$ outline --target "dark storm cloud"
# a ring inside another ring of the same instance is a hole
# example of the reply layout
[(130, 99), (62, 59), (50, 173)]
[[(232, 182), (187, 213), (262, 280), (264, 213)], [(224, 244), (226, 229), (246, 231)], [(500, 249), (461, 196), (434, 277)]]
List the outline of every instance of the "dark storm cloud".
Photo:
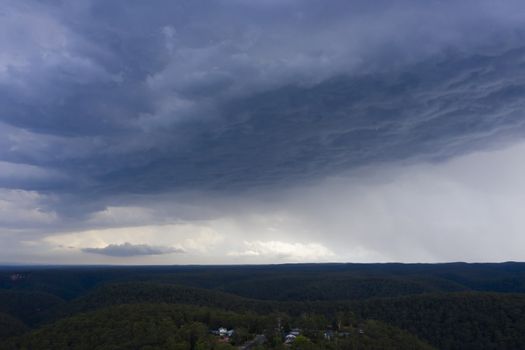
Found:
[(162, 247), (152, 246), (144, 244), (132, 244), (127, 242), (123, 244), (111, 244), (103, 248), (86, 248), (82, 249), (83, 252), (88, 253), (98, 254), (115, 257), (127, 257), (149, 255), (158, 255), (176, 253), (182, 253), (185, 251), (179, 248), (167, 247)]
[(46, 205), (69, 218), (102, 210), (120, 195), (193, 191), (220, 190), (227, 193), (246, 188), (268, 188), (319, 179), (364, 165), (415, 158), (441, 159), (506, 138), (523, 135), (524, 53), (522, 3), (513, 1), (500, 4), (490, 1), (371, 2), (367, 1), (256, 1), (153, 1), (72, 1), (7, 1), (1, 14), (0, 99), (0, 169), (0, 187), (37, 191), (46, 196)]
[(101, 182), (112, 185), (114, 191), (159, 191), (166, 188), (236, 188), (257, 185), (280, 184), (321, 177), (368, 164), (406, 159), (412, 157), (424, 157), (438, 160), (481, 147), (488, 143), (510, 135), (521, 136), (525, 127), (523, 123), (525, 75), (515, 70), (525, 57), (525, 50), (519, 48), (495, 55), (465, 57), (461, 55), (439, 60), (430, 60), (394, 72), (371, 74), (355, 77), (341, 76), (307, 87), (289, 86), (241, 99), (232, 100), (222, 109), (222, 119), (193, 124), (187, 135), (191, 135), (184, 145), (164, 154), (152, 154), (145, 164), (125, 167), (101, 176)]

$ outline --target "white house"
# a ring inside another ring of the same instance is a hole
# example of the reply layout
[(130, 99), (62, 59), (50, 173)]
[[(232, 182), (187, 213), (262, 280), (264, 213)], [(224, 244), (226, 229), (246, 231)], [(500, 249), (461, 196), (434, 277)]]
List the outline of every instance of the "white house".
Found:
[(286, 344), (290, 344), (294, 342), (296, 338), (296, 335), (291, 334), (287, 334), (289, 335), (286, 335), (284, 343)]

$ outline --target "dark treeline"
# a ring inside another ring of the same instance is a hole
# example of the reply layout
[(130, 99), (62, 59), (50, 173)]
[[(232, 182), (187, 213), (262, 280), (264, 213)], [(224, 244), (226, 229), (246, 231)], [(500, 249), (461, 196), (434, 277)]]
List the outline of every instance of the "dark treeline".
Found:
[[(95, 267), (0, 267), (0, 288), (39, 291), (52, 294), (64, 299), (72, 299), (103, 283), (133, 281), (152, 281), (212, 289), (217, 289), (252, 298), (275, 300), (308, 300), (383, 297), (432, 292), (445, 292), (466, 290), (517, 293), (525, 293), (525, 263), (510, 262), (499, 264), (474, 264), (458, 263), (436, 264), (301, 264), (246, 266), (194, 266), (118, 267), (105, 266)], [(9, 277), (14, 273), (19, 273), (24, 278), (13, 281)]]
[[(459, 264), (311, 264), (260, 266), (113, 267), (41, 268), (22, 267), (0, 269), (0, 349), (224, 349), (233, 348), (264, 335), (264, 342), (251, 344), (252, 348), (343, 349), (512, 349), (525, 348), (525, 294), (521, 294), (525, 279), (525, 264), (517, 263), (495, 264)], [(209, 331), (220, 327), (233, 328), (236, 334), (224, 342)], [(302, 332), (289, 346), (284, 345), (284, 337), (292, 328), (299, 328)]]

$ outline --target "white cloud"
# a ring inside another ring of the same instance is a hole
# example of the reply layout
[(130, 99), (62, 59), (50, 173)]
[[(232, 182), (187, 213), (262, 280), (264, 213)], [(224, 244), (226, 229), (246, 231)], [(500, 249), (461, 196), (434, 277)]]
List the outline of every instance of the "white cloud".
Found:
[(228, 253), (229, 256), (238, 257), (259, 257), (267, 259), (274, 259), (278, 261), (314, 262), (331, 260), (335, 258), (335, 254), (324, 246), (318, 243), (291, 243), (279, 241), (244, 241), (245, 250), (239, 251), (233, 251)]

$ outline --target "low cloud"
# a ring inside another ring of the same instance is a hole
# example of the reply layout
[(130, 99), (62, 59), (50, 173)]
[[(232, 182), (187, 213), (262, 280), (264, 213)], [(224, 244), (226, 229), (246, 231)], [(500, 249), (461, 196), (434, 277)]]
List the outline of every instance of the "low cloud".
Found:
[(103, 248), (83, 248), (82, 251), (86, 253), (91, 253), (109, 256), (118, 257), (144, 256), (147, 255), (159, 255), (177, 253), (183, 253), (184, 249), (173, 247), (152, 246), (145, 244), (132, 244), (127, 242), (123, 244), (111, 244)]
[(276, 258), (280, 260), (295, 261), (325, 261), (336, 256), (335, 254), (327, 248), (320, 244), (316, 243), (309, 243), (305, 244), (301, 243), (291, 243), (279, 241), (254, 241), (250, 242), (246, 241), (244, 243), (245, 249), (240, 251), (234, 251), (227, 254), (230, 256), (250, 257), (271, 258)]

